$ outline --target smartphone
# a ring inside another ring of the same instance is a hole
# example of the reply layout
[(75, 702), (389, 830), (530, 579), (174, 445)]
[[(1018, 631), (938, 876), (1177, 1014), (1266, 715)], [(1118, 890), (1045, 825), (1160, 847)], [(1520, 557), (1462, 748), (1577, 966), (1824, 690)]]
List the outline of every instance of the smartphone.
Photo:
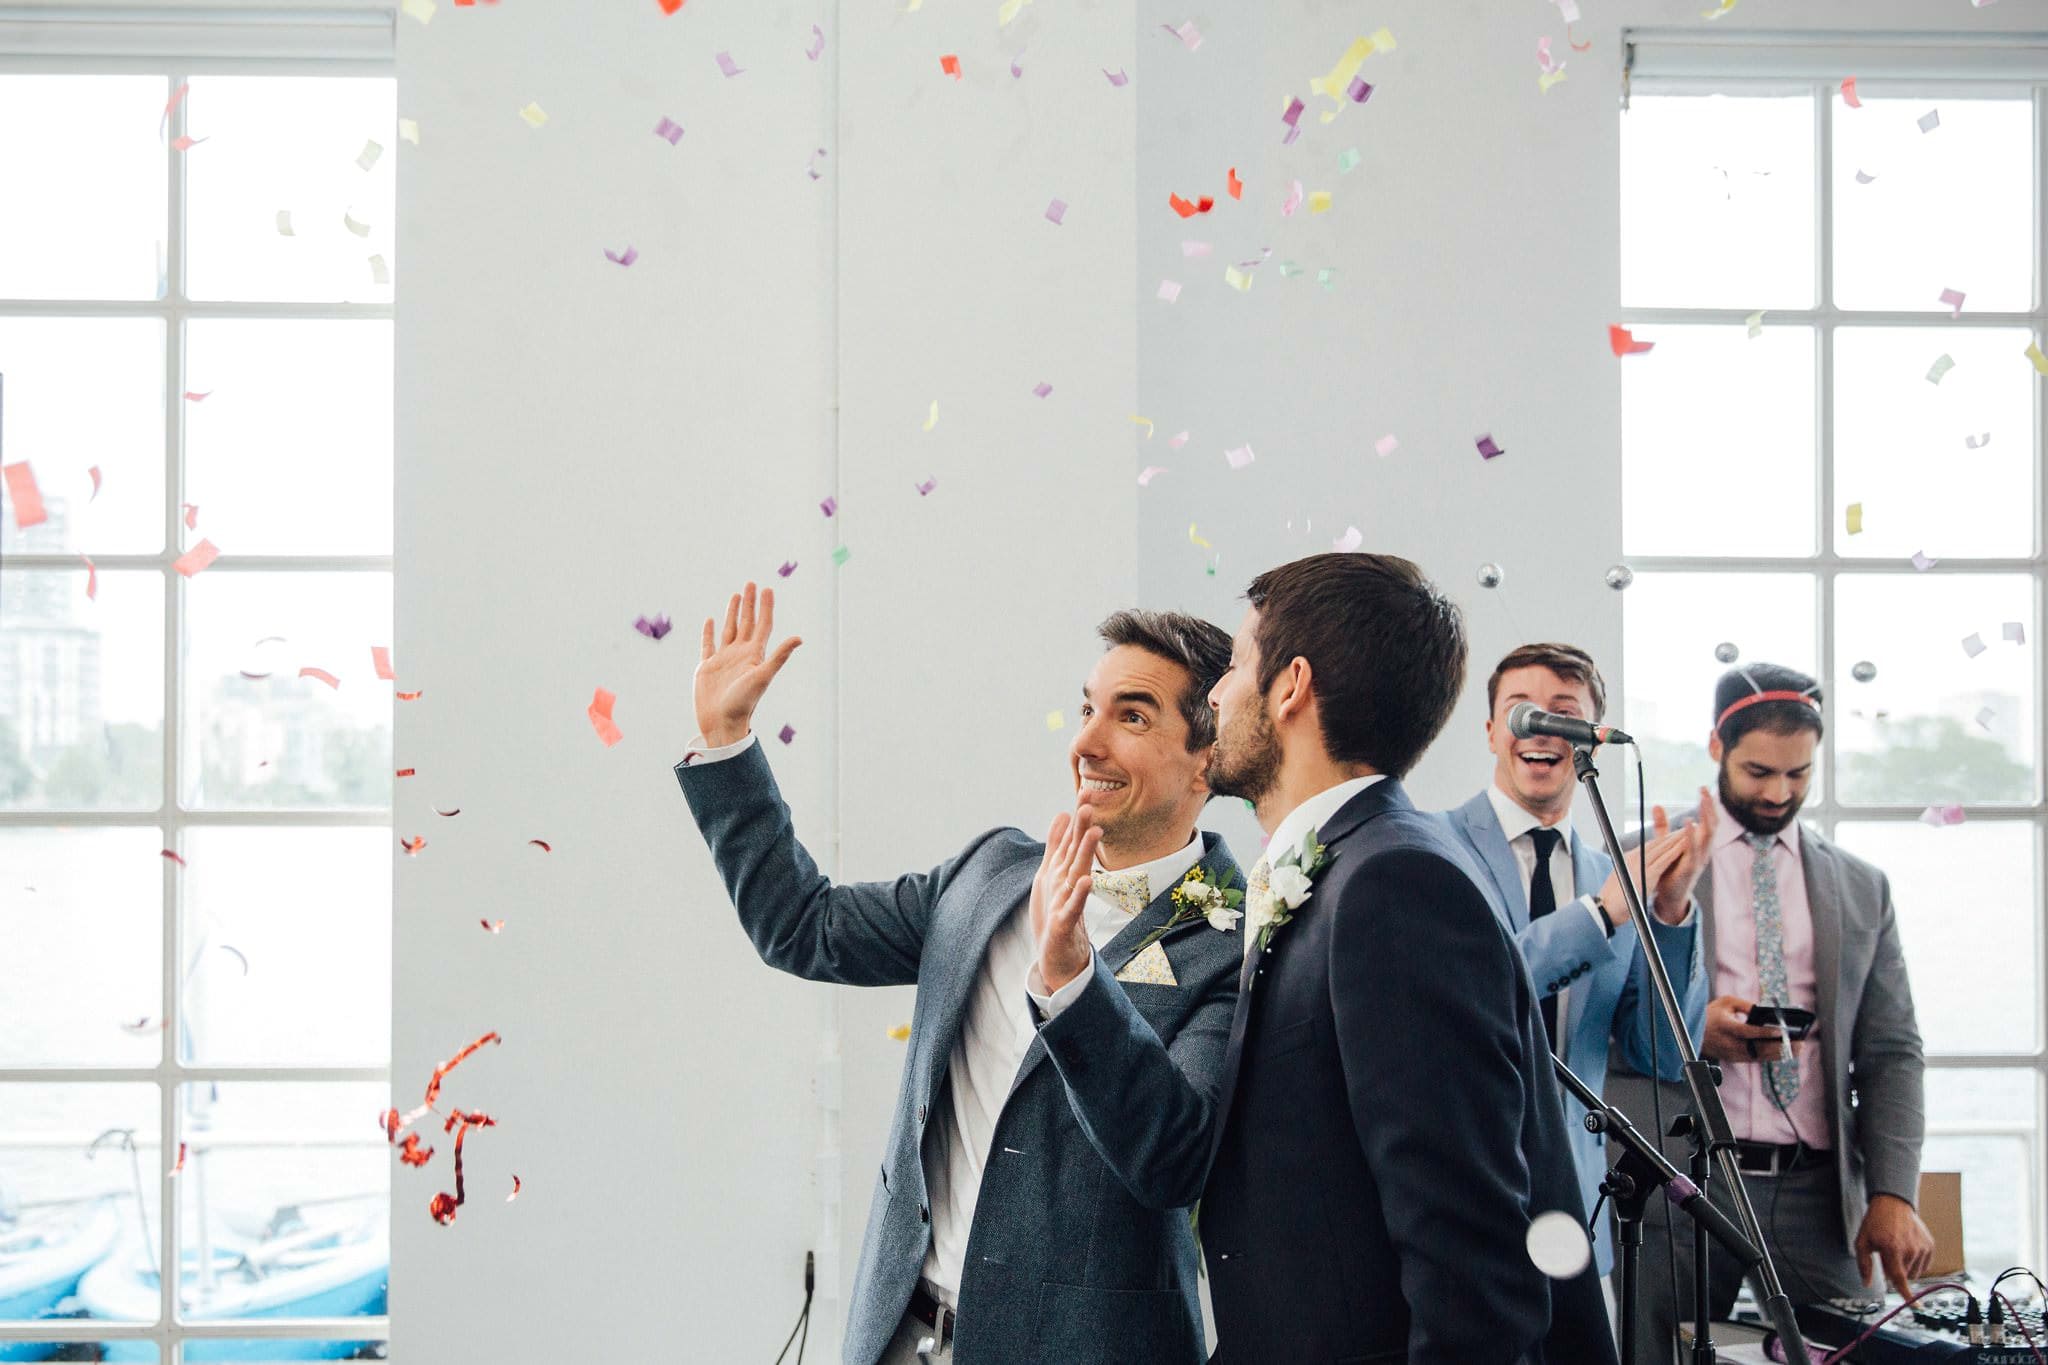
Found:
[(1806, 1039), (1816, 1020), (1815, 1012), (1797, 1007), (1758, 1004), (1747, 1012), (1746, 1022), (1753, 1026), (1776, 1029), (1782, 1026), (1791, 1039), (1796, 1041)]

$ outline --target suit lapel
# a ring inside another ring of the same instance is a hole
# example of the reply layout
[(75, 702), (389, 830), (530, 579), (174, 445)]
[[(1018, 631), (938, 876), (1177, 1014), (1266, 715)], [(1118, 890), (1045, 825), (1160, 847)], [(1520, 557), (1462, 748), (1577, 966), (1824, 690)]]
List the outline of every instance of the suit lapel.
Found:
[(1832, 1095), (1846, 1093), (1839, 1081), (1838, 1068), (1846, 1071), (1847, 1030), (1837, 1027), (1838, 989), (1841, 975), (1842, 905), (1839, 868), (1830, 849), (1802, 828), (1801, 835), (1801, 861), (1812, 923), (1817, 987), (1817, 1011), (1826, 1028), (1822, 1039)]
[(1517, 932), (1527, 926), (1529, 913), (1527, 898), (1513, 853), (1488, 795), (1483, 791), (1457, 812), (1467, 829), (1470, 842), (1476, 848), (1510, 915), (1510, 928)]
[(994, 873), (974, 901), (964, 949), (953, 960), (953, 971), (943, 980), (942, 995), (934, 1015), (934, 1046), (926, 1102), (931, 1100), (946, 1077), (948, 1064), (962, 1026), (965, 1009), (995, 933), (1027, 898), (1043, 847), (1033, 844), (1040, 852), (1020, 859), (1013, 865)]

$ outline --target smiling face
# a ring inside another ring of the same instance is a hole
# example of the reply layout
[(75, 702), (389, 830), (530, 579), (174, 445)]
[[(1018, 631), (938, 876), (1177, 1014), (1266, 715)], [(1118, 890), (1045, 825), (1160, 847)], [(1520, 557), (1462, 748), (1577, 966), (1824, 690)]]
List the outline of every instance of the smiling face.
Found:
[(1542, 665), (1530, 665), (1508, 670), (1500, 676), (1486, 731), (1490, 749), (1496, 757), (1495, 784), (1517, 804), (1547, 824), (1569, 811), (1575, 780), (1570, 744), (1555, 737), (1516, 738), (1509, 729), (1508, 716), (1515, 705), (1527, 701), (1556, 714), (1595, 720), (1595, 703), (1589, 684), (1568, 679)]
[(1189, 749), (1190, 728), (1178, 705), (1190, 678), (1185, 668), (1135, 645), (1113, 647), (1099, 659), (1084, 686), (1079, 729), (1069, 749), (1079, 808), (1088, 809), (1103, 835), (1100, 853), (1105, 867), (1123, 867), (1161, 857), (1185, 845), (1210, 791), (1206, 779), (1210, 748)]
[(1788, 734), (1758, 728), (1745, 733), (1731, 749), (1716, 735), (1710, 740), (1709, 755), (1720, 765), (1719, 792), (1723, 807), (1750, 833), (1773, 836), (1794, 821), (1810, 789), (1819, 734), (1807, 727)]
[(1215, 794), (1242, 798), (1257, 804), (1278, 782), (1282, 753), (1265, 696), (1257, 685), (1261, 667), (1257, 636), (1258, 610), (1248, 611), (1233, 641), (1229, 668), (1211, 690), (1208, 701), (1216, 713), (1217, 737), (1208, 783)]

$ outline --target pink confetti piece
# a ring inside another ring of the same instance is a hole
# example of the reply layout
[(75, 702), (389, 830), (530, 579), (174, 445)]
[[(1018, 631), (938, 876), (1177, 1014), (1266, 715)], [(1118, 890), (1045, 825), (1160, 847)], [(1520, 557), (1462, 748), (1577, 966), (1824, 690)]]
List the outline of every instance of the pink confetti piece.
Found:
[(1169, 444), (1173, 449), (1180, 449), (1186, 444), (1190, 437), (1190, 432), (1182, 431), (1170, 439)]
[(395, 680), (390, 648), (383, 646), (372, 646), (371, 650), (374, 673), (379, 680)]
[(191, 503), (181, 503), (181, 507), (184, 511), (184, 523), (187, 529), (196, 529), (197, 518), (200, 505)]
[(1198, 49), (1204, 39), (1191, 18), (1178, 27), (1170, 25), (1162, 25), (1164, 31), (1180, 39), (1186, 49), (1191, 52)]
[(220, 551), (208, 540), (202, 539), (198, 544), (174, 561), (173, 568), (180, 574), (189, 578), (205, 570), (218, 558)]
[(729, 51), (721, 51), (714, 55), (716, 64), (724, 76), (730, 78), (743, 73), (743, 69), (737, 66)]
[(831, 517), (835, 514), (838, 508), (838, 503), (836, 497), (829, 496), (821, 501), (820, 506), (824, 516)]
[(616, 699), (615, 694), (599, 686), (595, 691), (593, 699), (586, 709), (586, 713), (598, 737), (607, 748), (614, 746), (623, 738), (622, 733), (613, 720), (612, 712)]
[(1377, 439), (1375, 443), (1376, 453), (1383, 458), (1391, 455), (1399, 446), (1399, 440), (1392, 434), (1387, 434)]
[(47, 522), (47, 512), (30, 464), (25, 461), (0, 467), (0, 475), (4, 475), (6, 492), (13, 509), (15, 522), (19, 530)]
[(182, 395), (186, 401), (197, 403), (205, 401), (211, 395), (212, 391), (187, 391)]
[(658, 641), (665, 637), (672, 629), (670, 618), (663, 613), (651, 619), (644, 615), (637, 618), (634, 624), (635, 630), (651, 639)]
[(1045, 213), (1046, 219), (1057, 225), (1063, 224), (1063, 219), (1068, 206), (1065, 201), (1055, 198), (1050, 203)]
[(655, 135), (663, 138), (669, 142), (671, 146), (677, 145), (684, 134), (684, 128), (675, 122), (670, 117), (663, 116), (654, 131)]
[(630, 267), (638, 258), (637, 249), (629, 245), (622, 254), (616, 254), (609, 249), (604, 249), (604, 254), (607, 259), (623, 267)]
[(81, 554), (88, 573), (86, 595), (89, 601), (96, 600), (97, 586), (97, 575), (96, 566), (90, 558)]
[(1961, 646), (1968, 657), (1974, 658), (1985, 652), (1988, 648), (1980, 633), (1973, 633), (1961, 640)]
[(1111, 85), (1120, 88), (1126, 86), (1129, 80), (1127, 73), (1122, 68), (1112, 73), (1108, 68), (1103, 68), (1103, 73)]
[(1021, 50), (1013, 60), (1010, 66), (1010, 72), (1013, 78), (1021, 78), (1023, 72), (1021, 64), (1023, 53)]
[(1242, 446), (1226, 450), (1225, 455), (1227, 461), (1232, 469), (1241, 469), (1247, 466), (1255, 460), (1255, 451), (1247, 444)]
[(1546, 74), (1553, 73), (1561, 69), (1561, 65), (1554, 57), (1551, 51), (1551, 38), (1546, 35), (1537, 39), (1536, 52), (1540, 70)]
[(188, 151), (193, 147), (210, 139), (206, 138), (194, 138), (188, 135), (183, 135), (171, 141), (172, 150), (182, 152)]
[(1349, 526), (1343, 536), (1333, 541), (1333, 550), (1340, 552), (1353, 552), (1358, 550), (1362, 544), (1363, 540), (1361, 531), (1356, 526)]
[(825, 36), (820, 25), (812, 24), (813, 42), (806, 50), (806, 55), (808, 59), (814, 62), (820, 58), (825, 48)]
[(1861, 108), (1862, 104), (1857, 91), (1857, 77), (1851, 76), (1841, 82), (1840, 90), (1845, 104), (1851, 108)]
[(2024, 645), (2026, 641), (2026, 636), (2024, 623), (2019, 621), (2009, 621), (2002, 624), (2002, 639), (2007, 642)]
[(1923, 551), (1916, 551), (1910, 561), (1916, 570), (1923, 573), (1935, 566), (1939, 561), (1926, 555)]
[(161, 137), (165, 131), (171, 115), (186, 97), (189, 92), (189, 83), (181, 83), (170, 97), (161, 114), (158, 135)]
[(1347, 88), (1347, 94), (1350, 100), (1354, 103), (1362, 104), (1368, 101), (1373, 93), (1374, 87), (1359, 77), (1354, 77)]
[(89, 498), (89, 502), (96, 500), (102, 488), (102, 476), (99, 466), (95, 465), (90, 467), (88, 471), (92, 484), (93, 491)]
[(1147, 486), (1156, 475), (1167, 472), (1166, 467), (1156, 466), (1146, 466), (1137, 477), (1137, 482), (1140, 487)]
[(1052, 386), (1048, 383), (1042, 381), (1033, 387), (1032, 393), (1040, 399), (1046, 398), (1052, 391)]
[(798, 566), (795, 561), (785, 561), (777, 570), (779, 576), (785, 579), (789, 578), (795, 571)]
[(778, 733), (779, 740), (786, 745), (792, 742), (797, 733), (792, 726), (785, 724)]
[(1493, 436), (1489, 433), (1476, 438), (1476, 448), (1483, 458), (1490, 460), (1496, 458), (1505, 453), (1504, 449), (1497, 444)]
[(1298, 97), (1292, 97), (1283, 114), (1283, 122), (1290, 127), (1296, 127), (1305, 108), (1304, 102)]
[(310, 666), (300, 668), (297, 676), (301, 678), (311, 678), (324, 683), (334, 690), (339, 690), (340, 680), (334, 675), (326, 670)]
[(1176, 302), (1182, 290), (1182, 285), (1178, 282), (1170, 280), (1162, 280), (1158, 289), (1157, 296), (1160, 300), (1170, 303)]
[(182, 868), (188, 866), (186, 859), (174, 850), (166, 848), (161, 851), (161, 856)]
[(1298, 209), (1304, 200), (1305, 194), (1303, 183), (1299, 180), (1294, 180), (1290, 191), (1284, 200), (1281, 209), (1283, 216), (1292, 216)]
[(1922, 812), (1919, 818), (1921, 823), (1937, 828), (1965, 823), (1965, 813), (1960, 805), (1948, 804), (1946, 805), (1931, 805)]
[(1949, 306), (1952, 312), (1952, 318), (1959, 318), (1966, 297), (1964, 293), (1948, 287), (1942, 291), (1939, 300), (1942, 304)]
[(929, 477), (924, 481), (916, 484), (915, 487), (921, 496), (927, 496), (936, 488), (936, 477)]
[(1184, 259), (1190, 259), (1210, 256), (1212, 252), (1212, 245), (1207, 242), (1185, 240), (1181, 243)]

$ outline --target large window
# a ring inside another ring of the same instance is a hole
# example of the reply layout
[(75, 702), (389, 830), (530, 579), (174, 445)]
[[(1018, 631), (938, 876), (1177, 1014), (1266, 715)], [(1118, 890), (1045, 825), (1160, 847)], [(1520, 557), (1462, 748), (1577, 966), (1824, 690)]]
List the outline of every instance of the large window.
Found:
[(2043, 133), (2048, 87), (2033, 79), (1984, 80), (1993, 49), (1897, 46), (1830, 58), (1761, 44), (1718, 79), (1705, 52), (1683, 47), (1662, 84), (1639, 72), (1621, 121), (1622, 319), (1655, 350), (1623, 359), (1624, 549), (1638, 576), (1625, 597), (1624, 695), (1628, 727), (1646, 743), (1653, 798), (1679, 802), (1714, 774), (1706, 752), (1713, 684), (1731, 660), (1780, 662), (1816, 674), (1827, 688), (1829, 724), (1808, 816), (1825, 834), (1888, 872), (1929, 1063), (1926, 1169), (1963, 1171), (1967, 1254), (1973, 1267), (2041, 1261), (2048, 1152), (2043, 1136), (2044, 837), (2041, 642), (2044, 591), (2041, 361), (2027, 349), (2048, 334), (2042, 302)]
[(376, 1117), (389, 1104), (392, 721), (392, 363), (396, 118), (389, 12), (339, 9), (220, 23), (139, 18), (0, 22), (0, 269), (0, 699), (0, 1359), (208, 1360), (382, 1358), (386, 1327), (389, 1156)]

